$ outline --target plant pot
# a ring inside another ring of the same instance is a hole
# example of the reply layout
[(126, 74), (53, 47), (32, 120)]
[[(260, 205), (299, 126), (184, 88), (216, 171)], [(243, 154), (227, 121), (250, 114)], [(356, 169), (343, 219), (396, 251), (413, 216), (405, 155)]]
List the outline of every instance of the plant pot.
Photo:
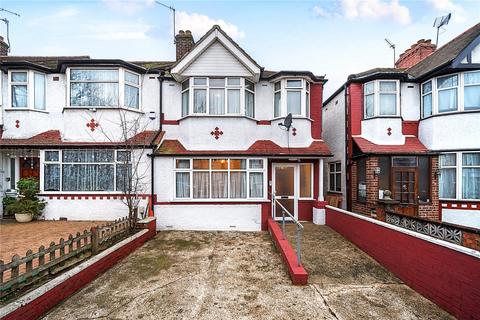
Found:
[(32, 215), (27, 213), (16, 213), (15, 216), (16, 221), (20, 223), (24, 223), (32, 221)]

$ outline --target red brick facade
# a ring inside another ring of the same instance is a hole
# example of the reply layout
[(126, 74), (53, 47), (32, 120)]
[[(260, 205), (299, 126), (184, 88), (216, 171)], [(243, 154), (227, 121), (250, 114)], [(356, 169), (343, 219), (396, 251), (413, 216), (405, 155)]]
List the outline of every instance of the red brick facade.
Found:
[(415, 65), (424, 59), (435, 51), (436, 45), (432, 44), (430, 39), (428, 40), (421, 39), (400, 55), (399, 59), (396, 61), (395, 66), (401, 69), (405, 68), (409, 68)]
[(312, 139), (321, 139), (322, 127), (322, 114), (323, 92), (323, 83), (312, 83), (310, 86), (310, 116), (313, 121), (311, 129)]

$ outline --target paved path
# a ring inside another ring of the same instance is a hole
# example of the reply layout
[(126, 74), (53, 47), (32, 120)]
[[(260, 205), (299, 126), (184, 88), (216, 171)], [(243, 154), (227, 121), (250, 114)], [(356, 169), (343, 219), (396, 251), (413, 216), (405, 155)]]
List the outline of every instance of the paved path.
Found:
[[(211, 232), (186, 232), (175, 231), (163, 232), (52, 311), (45, 319), (248, 319), (360, 319), (366, 316), (381, 319), (449, 319), (448, 315), (404, 285), (366, 256), (328, 228), (324, 227), (318, 240), (310, 245), (323, 246), (328, 253), (328, 259), (319, 258), (316, 270), (312, 272), (312, 285), (302, 287), (292, 286), (278, 254), (275, 250), (267, 233)], [(346, 254), (349, 258), (344, 266), (341, 262), (339, 271), (330, 263), (322, 265), (321, 261), (343, 258)]]

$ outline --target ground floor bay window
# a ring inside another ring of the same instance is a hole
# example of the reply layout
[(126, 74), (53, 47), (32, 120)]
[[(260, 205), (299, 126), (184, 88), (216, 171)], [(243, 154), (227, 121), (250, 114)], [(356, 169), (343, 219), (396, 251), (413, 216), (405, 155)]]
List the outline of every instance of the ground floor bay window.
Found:
[(175, 175), (175, 199), (180, 200), (196, 199), (201, 200), (208, 200), (228, 199), (232, 200), (253, 199), (266, 199), (266, 159), (217, 158), (177, 158), (174, 165)]
[(131, 155), (129, 151), (114, 150), (108, 149), (73, 149), (71, 150), (48, 150), (43, 152), (43, 173), (42, 190), (46, 192), (58, 191), (67, 192), (126, 192), (131, 181)]
[(439, 157), (439, 163), (440, 167), (439, 174), (439, 193), (440, 199), (451, 200), (480, 200), (480, 152), (456, 152), (441, 154)]

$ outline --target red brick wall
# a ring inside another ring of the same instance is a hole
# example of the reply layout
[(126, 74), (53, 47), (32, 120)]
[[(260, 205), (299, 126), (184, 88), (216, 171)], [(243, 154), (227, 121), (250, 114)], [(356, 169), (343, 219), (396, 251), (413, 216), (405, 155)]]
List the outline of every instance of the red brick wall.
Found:
[(411, 67), (415, 65), (427, 57), (435, 51), (436, 45), (432, 44), (430, 39), (428, 40), (421, 39), (400, 55), (399, 59), (396, 61), (395, 66), (398, 68), (407, 68)]
[(361, 121), (363, 117), (363, 88), (362, 84), (358, 83), (352, 83), (348, 86), (349, 90), (349, 105), (348, 103), (349, 111), (349, 122), (350, 120), (349, 126), (351, 135), (361, 135)]
[(357, 161), (353, 161), (352, 167), (352, 211), (355, 212), (370, 215), (373, 209), (378, 206), (378, 179), (373, 173), (375, 168), (378, 167), (378, 157), (368, 157), (366, 161), (366, 180), (367, 188), (366, 197), (366, 202), (362, 202), (358, 201), (358, 194), (357, 190), (358, 186), (357, 171)]
[(389, 228), (385, 227), (327, 208), (326, 213), (326, 224), (349, 240), (396, 275), (409, 286), (455, 316), (462, 319), (480, 319), (480, 270), (480, 259), (406, 234)]
[(323, 83), (310, 84), (310, 116), (313, 121), (311, 127), (311, 133), (313, 139), (321, 139), (322, 131), (322, 116), (323, 94)]
[(404, 121), (406, 120), (402, 121), (402, 134), (405, 135), (413, 135), (417, 137), (418, 137), (418, 133), (419, 121)]

